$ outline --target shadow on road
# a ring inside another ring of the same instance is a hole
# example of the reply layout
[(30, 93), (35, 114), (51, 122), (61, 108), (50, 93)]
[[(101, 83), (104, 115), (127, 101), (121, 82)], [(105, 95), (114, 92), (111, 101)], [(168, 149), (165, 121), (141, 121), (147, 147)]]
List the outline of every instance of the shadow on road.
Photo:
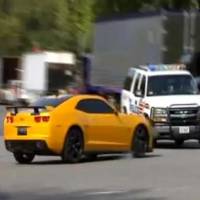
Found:
[(148, 158), (152, 158), (161, 157), (164, 155), (158, 154), (153, 153), (151, 154), (146, 154), (144, 158), (144, 159)]
[[(83, 158), (81, 162), (77, 163), (78, 164), (84, 164), (100, 162), (112, 161), (117, 160), (129, 158), (133, 158), (128, 154), (119, 154), (115, 155), (111, 154), (113, 155), (101, 155), (96, 158), (97, 159), (92, 160), (85, 158)], [(69, 163), (65, 163), (60, 159), (58, 160), (50, 160), (34, 161), (30, 164), (28, 165), (60, 165), (71, 164)], [(150, 154), (146, 154), (144, 157), (140, 158), (134, 158), (137, 159), (142, 159), (158, 157), (162, 157), (162, 155), (161, 154), (157, 154), (154, 153)]]
[(160, 141), (156, 144), (155, 148), (162, 149), (169, 149), (184, 150), (186, 149), (191, 150), (189, 149), (194, 150), (200, 150), (200, 144), (196, 141), (185, 141), (184, 144), (179, 146), (177, 145), (172, 141)]
[(65, 192), (60, 190), (56, 188), (44, 188), (43, 190), (41, 189), (38, 191), (34, 191), (28, 192), (26, 191), (5, 193), (5, 192), (1, 193), (0, 191), (0, 199), (3, 200), (56, 200), (68, 200), (66, 199), (73, 200), (103, 200), (101, 199), (111, 200), (115, 199), (116, 200), (165, 200), (166, 198), (161, 197), (157, 197), (147, 194), (152, 191), (148, 189), (138, 189), (127, 191), (123, 191), (118, 190), (114, 191), (104, 190), (89, 190), (70, 192)]
[[(102, 155), (98, 157), (94, 160), (89, 160), (85, 158), (79, 163), (77, 164), (81, 164), (93, 162), (100, 162), (109, 161), (123, 159), (127, 156), (123, 155), (108, 155), (102, 156)], [(61, 158), (60, 160), (53, 160), (37, 161), (34, 162), (34, 161), (29, 165), (55, 165), (53, 164), (58, 165), (64, 165), (67, 163), (62, 162)], [(66, 164), (71, 164), (69, 163), (68, 163)]]

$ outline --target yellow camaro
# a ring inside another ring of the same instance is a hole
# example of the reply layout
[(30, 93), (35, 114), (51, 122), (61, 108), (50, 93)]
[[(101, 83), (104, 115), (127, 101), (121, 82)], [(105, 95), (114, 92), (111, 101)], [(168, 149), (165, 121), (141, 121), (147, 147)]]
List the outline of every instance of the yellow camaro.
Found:
[(35, 102), (32, 106), (24, 107), (9, 107), (4, 122), (4, 139), (7, 150), (13, 152), (14, 157), (18, 163), (29, 163), (33, 160), (35, 155), (58, 155), (62, 157), (63, 161), (73, 163), (78, 162), (85, 156), (91, 158), (95, 158), (98, 154), (126, 152), (132, 152), (133, 156), (138, 157), (144, 156), (145, 152), (152, 152), (152, 131), (149, 121), (142, 115), (135, 114), (129, 115), (118, 113), (115, 109), (111, 107), (105, 99), (101, 97), (92, 95), (76, 95), (78, 96), (48, 97), (44, 97)]

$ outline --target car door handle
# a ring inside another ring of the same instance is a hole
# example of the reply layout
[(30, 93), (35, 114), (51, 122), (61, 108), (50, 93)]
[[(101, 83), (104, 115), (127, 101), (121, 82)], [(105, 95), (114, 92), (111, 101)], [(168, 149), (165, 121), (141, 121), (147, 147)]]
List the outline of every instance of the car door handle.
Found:
[(62, 125), (58, 124), (55, 126), (59, 128), (60, 127), (62, 127)]

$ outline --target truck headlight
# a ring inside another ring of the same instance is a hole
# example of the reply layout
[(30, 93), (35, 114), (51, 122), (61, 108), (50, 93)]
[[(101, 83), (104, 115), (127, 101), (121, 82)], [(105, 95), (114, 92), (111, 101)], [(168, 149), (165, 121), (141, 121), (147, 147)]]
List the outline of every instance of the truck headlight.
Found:
[(168, 120), (168, 116), (167, 109), (165, 108), (152, 108), (152, 113), (151, 111), (152, 115), (151, 113), (151, 119), (155, 122), (167, 122)]

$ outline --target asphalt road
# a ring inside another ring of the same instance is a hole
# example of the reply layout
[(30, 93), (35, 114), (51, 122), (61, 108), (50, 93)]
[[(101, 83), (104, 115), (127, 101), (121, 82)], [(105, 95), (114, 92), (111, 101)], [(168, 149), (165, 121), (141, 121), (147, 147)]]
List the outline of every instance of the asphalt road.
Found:
[(168, 143), (160, 144), (154, 153), (149, 154), (146, 158), (140, 159), (132, 159), (130, 155), (105, 156), (99, 157), (97, 161), (90, 162), (86, 161), (79, 164), (63, 164), (58, 157), (37, 157), (31, 165), (22, 165), (16, 164), (11, 154), (5, 151), (1, 137), (0, 148), (0, 200), (68, 200), (66, 199), (75, 200), (111, 200), (115, 199), (120, 200), (168, 200), (166, 199), (183, 200), (190, 199), (195, 200), (199, 200), (200, 194), (200, 146), (195, 142), (189, 142), (179, 149), (175, 148), (172, 143)]
[[(29, 165), (20, 165), (15, 162), (11, 154), (5, 150), (2, 138), (0, 136), (0, 200), (74, 200), (154, 200), (166, 200), (170, 199), (179, 200), (199, 200), (200, 196), (200, 145), (194, 141), (189, 141), (180, 148), (175, 148), (174, 144), (167, 142), (159, 144), (153, 153), (149, 154), (146, 158), (140, 159), (132, 159), (129, 154), (112, 156), (101, 156), (94, 162), (85, 161), (79, 164), (63, 164), (58, 157), (36, 157), (33, 163)], [(5, 113), (3, 107), (0, 107), (1, 114), (0, 120)]]

